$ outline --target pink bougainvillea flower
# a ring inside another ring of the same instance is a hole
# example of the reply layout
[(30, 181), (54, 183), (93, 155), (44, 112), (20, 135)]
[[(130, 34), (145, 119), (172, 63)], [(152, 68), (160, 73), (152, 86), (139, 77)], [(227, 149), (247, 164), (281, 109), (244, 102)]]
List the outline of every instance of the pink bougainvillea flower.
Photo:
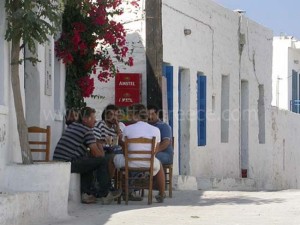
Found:
[(131, 66), (133, 66), (133, 58), (131, 57), (129, 57), (128, 61), (128, 65)]
[(80, 22), (75, 22), (71, 25), (73, 25), (75, 31), (76, 30), (78, 32), (85, 32), (86, 28), (86, 25), (84, 23)]
[(79, 86), (81, 91), (82, 97), (90, 97), (92, 94), (95, 88), (94, 85), (94, 79), (88, 76), (83, 76), (85, 77), (81, 77), (78, 82), (78, 86)]
[(131, 5), (135, 7), (139, 7), (139, 5), (137, 1), (131, 1)]
[[(107, 82), (119, 71), (112, 59), (118, 63), (123, 63), (129, 66), (133, 66), (133, 57), (128, 57), (129, 49), (126, 45), (126, 31), (123, 25), (115, 19), (114, 15), (119, 15), (123, 13), (122, 0), (81, 0), (79, 4), (74, 8), (73, 1), (68, 1), (65, 6), (65, 11), (63, 16), (68, 22), (63, 25), (63, 31), (60, 37), (55, 43), (55, 48), (56, 56), (66, 64), (67, 70), (67, 76), (76, 76), (78, 80), (67, 79), (67, 82), (74, 82), (69, 84), (68, 90), (81, 89), (81, 97), (88, 97), (92, 95), (94, 90), (94, 78), (96, 79), (93, 74), (97, 74), (97, 77), (100, 82)], [(129, 0), (132, 6), (138, 7), (139, 5), (137, 0)], [(83, 102), (81, 99), (79, 102)]]

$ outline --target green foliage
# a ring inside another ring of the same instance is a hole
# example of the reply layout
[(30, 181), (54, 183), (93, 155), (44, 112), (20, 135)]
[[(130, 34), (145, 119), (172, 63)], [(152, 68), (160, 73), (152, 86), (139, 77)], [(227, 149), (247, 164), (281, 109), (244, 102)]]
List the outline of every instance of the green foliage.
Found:
[[(45, 43), (49, 37), (48, 35), (54, 35), (60, 26), (61, 17), (61, 13), (63, 9), (63, 0), (6, 0), (5, 5), (7, 17), (7, 28), (5, 38), (8, 41), (23, 40), (23, 45), (21, 46), (27, 45), (31, 53), (35, 54), (36, 50), (36, 43), (41, 44)], [(36, 62), (36, 58), (29, 58), (27, 59), (33, 63)]]

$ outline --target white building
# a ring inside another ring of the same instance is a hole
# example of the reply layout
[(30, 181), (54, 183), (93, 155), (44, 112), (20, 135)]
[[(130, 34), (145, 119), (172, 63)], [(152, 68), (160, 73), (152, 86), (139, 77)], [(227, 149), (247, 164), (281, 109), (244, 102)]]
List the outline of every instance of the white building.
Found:
[(272, 105), (276, 106), (282, 109), (289, 110), (300, 113), (299, 102), (297, 102), (300, 98), (300, 81), (299, 77), (300, 67), (300, 43), (295, 37), (283, 35), (278, 37), (274, 37), (273, 42), (273, 57), (272, 80), (272, 88), (273, 92)]
[[(175, 173), (179, 175), (178, 184), (188, 180), (193, 182), (193, 177), (197, 179), (197, 185), (191, 185), (204, 189), (208, 188), (231, 189), (273, 189), (298, 188), (297, 182), (299, 170), (296, 162), (299, 156), (297, 149), (298, 143), (299, 126), (297, 118), (291, 113), (271, 107), (272, 97), (272, 44), (273, 36), (272, 31), (252, 21), (243, 14), (226, 9), (209, 0), (200, 0), (196, 1), (162, 0), (162, 31), (163, 59), (165, 75), (168, 83), (168, 106), (172, 116), (170, 121), (172, 125), (175, 138), (175, 153), (174, 157)], [(134, 18), (125, 18), (130, 37), (134, 37), (132, 42), (140, 45), (134, 53), (136, 65), (125, 72), (143, 73), (143, 85), (146, 86), (146, 57), (142, 47), (146, 48), (145, 1), (140, 1), (142, 7)], [(107, 97), (101, 102), (94, 100), (88, 100), (88, 104), (92, 104), (98, 109), (103, 109), (107, 103), (114, 103), (114, 97), (110, 95), (114, 89), (114, 79), (111, 82), (101, 87), (102, 95)], [(146, 103), (146, 90), (143, 88), (143, 102)], [(242, 170), (247, 173), (247, 179), (242, 178)]]

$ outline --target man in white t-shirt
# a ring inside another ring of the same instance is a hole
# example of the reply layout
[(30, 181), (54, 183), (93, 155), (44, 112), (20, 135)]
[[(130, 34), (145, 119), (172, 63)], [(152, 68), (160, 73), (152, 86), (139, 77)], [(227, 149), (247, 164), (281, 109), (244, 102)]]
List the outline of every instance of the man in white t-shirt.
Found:
[[(131, 138), (137, 138), (142, 137), (151, 139), (153, 136), (156, 137), (156, 144), (159, 144), (160, 140), (160, 133), (159, 129), (147, 123), (148, 117), (147, 110), (145, 106), (141, 104), (136, 104), (130, 107), (130, 114), (131, 118), (134, 123), (128, 126), (126, 126), (123, 132), (123, 141), (126, 136), (130, 139)], [(159, 189), (159, 194), (155, 196), (157, 202), (163, 202), (165, 195), (165, 177), (164, 173), (163, 168), (160, 162), (157, 158), (154, 158), (153, 174), (157, 181), (158, 191)], [(129, 153), (132, 150), (141, 150), (150, 151), (150, 144), (132, 144), (128, 146)], [(119, 154), (114, 157), (114, 163), (117, 168), (121, 168), (125, 166), (125, 159), (123, 154)], [(132, 167), (149, 167), (149, 163), (141, 161), (130, 165)]]

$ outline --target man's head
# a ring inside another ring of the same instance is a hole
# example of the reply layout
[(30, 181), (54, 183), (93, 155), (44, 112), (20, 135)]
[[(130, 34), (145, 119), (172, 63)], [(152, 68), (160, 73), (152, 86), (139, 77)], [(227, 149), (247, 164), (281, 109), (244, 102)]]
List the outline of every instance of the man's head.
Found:
[(84, 125), (88, 127), (93, 128), (96, 122), (96, 117), (95, 113), (96, 113), (95, 109), (88, 107), (83, 107), (80, 111), (78, 117), (78, 122), (83, 124)]
[(112, 124), (116, 123), (117, 120), (118, 122), (118, 115), (119, 109), (116, 105), (110, 104), (108, 105), (107, 105), (102, 114), (102, 120), (104, 120), (104, 121)]
[(142, 121), (147, 122), (148, 117), (147, 112), (147, 108), (142, 104), (135, 104), (129, 107), (129, 114), (132, 120), (137, 122), (138, 121)]
[(72, 108), (70, 110), (69, 108), (66, 112), (65, 117), (65, 121), (66, 125), (70, 125), (72, 123), (78, 120), (78, 111), (76, 109)]
[(155, 124), (159, 119), (159, 110), (157, 106), (153, 105), (150, 105), (147, 107), (148, 111), (148, 122), (151, 124)]

